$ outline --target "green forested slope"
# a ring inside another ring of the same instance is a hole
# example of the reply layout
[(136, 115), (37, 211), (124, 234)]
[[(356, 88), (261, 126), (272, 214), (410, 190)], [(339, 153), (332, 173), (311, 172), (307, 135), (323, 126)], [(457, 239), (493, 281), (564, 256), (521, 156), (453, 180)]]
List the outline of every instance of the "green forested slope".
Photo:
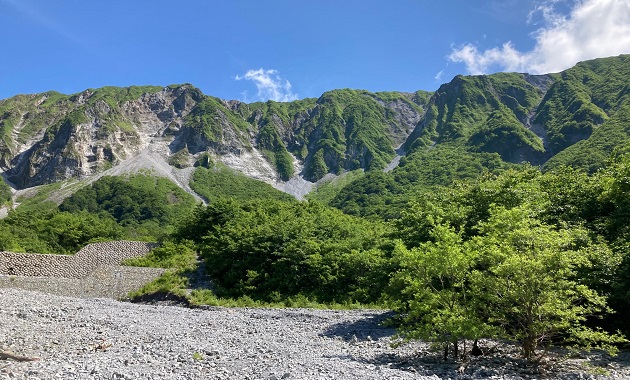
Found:
[(532, 76), (521, 74), (503, 73), (485, 76), (457, 76), (449, 83), (442, 85), (429, 101), (427, 112), (405, 145), (408, 152), (437, 145), (450, 144), (467, 147), (474, 151), (500, 153), (505, 161), (519, 162), (523, 160), (541, 161), (544, 150), (542, 142), (528, 127), (530, 115), (536, 108), (543, 96), (547, 86), (553, 81), (551, 76)]
[(561, 74), (563, 78), (555, 84), (550, 91), (537, 119), (547, 127), (551, 142), (558, 147), (557, 154), (546, 163), (545, 168), (552, 168), (564, 165), (579, 167), (592, 172), (601, 167), (614, 148), (624, 145), (630, 137), (630, 82), (630, 56), (625, 56), (583, 62)]
[(239, 172), (229, 168), (221, 164), (217, 164), (211, 168), (197, 167), (194, 173), (190, 184), (192, 189), (210, 202), (222, 197), (229, 197), (241, 200), (264, 199), (272, 199), (288, 201), (293, 201), (295, 198), (274, 188), (269, 184), (256, 180), (250, 178)]
[(239, 107), (239, 111), (247, 120), (258, 127), (257, 143), (268, 159), (280, 173), (281, 178), (286, 180), (294, 174), (289, 153), (304, 161), (304, 177), (314, 182), (328, 173), (340, 174), (344, 171), (362, 168), (367, 170), (382, 169), (394, 156), (394, 148), (403, 142), (415, 124), (409, 121), (419, 119), (424, 112), (424, 107), (431, 93), (420, 91), (412, 94), (393, 92), (372, 93), (365, 91), (345, 89), (327, 92), (317, 99), (300, 100), (289, 103), (265, 102)]

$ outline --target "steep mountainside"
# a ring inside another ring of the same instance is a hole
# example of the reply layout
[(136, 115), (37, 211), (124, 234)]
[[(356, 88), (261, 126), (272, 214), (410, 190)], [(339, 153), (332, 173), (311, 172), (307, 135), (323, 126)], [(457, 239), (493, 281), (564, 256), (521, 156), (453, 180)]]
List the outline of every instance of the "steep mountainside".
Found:
[(43, 94), (18, 96), (0, 102), (0, 168), (18, 189), (98, 173), (148, 150), (178, 168), (192, 166), (204, 153), (256, 178), (270, 182), (290, 180), (304, 167), (303, 176), (314, 181), (330, 172), (337, 173), (346, 169), (384, 167), (394, 155), (394, 148), (402, 143), (424, 111), (422, 106), (430, 94), (421, 92), (413, 94), (393, 93), (372, 94), (364, 91), (342, 90), (328, 92), (319, 99), (307, 99), (290, 103), (273, 102), (246, 104), (236, 101), (229, 102), (205, 95), (190, 85), (162, 87), (103, 88), (69, 96), (51, 92)]
[(581, 63), (563, 73), (545, 97), (544, 106), (537, 117), (537, 122), (546, 126), (550, 136), (550, 140), (557, 148), (551, 152), (555, 155), (546, 163), (545, 168), (552, 168), (561, 165), (570, 165), (580, 167), (591, 172), (603, 166), (613, 149), (627, 143), (630, 138), (630, 54), (614, 58), (600, 59)]
[(501, 73), (488, 76), (455, 77), (450, 83), (442, 85), (430, 100), (426, 114), (418, 125), (406, 145), (407, 150), (412, 151), (440, 144), (462, 145), (479, 152), (495, 152), (500, 154), (503, 160), (513, 162), (529, 161), (538, 163), (544, 161), (547, 155), (544, 144), (544, 131), (532, 125), (531, 120), (548, 88), (553, 82), (553, 76), (532, 76), (525, 74)]
[(617, 57), (606, 58), (583, 62), (561, 73), (535, 76), (525, 74), (503, 73), (485, 76), (457, 76), (449, 83), (442, 85), (429, 101), (426, 113), (405, 145), (407, 151), (423, 150), (436, 145), (449, 145), (462, 146), (471, 152), (497, 152), (504, 161), (515, 163), (525, 161), (548, 168), (564, 165), (575, 166), (591, 171), (601, 167), (614, 148), (625, 144), (630, 137), (628, 124), (630, 77), (630, 54)]
[(18, 96), (0, 101), (0, 173), (17, 189), (102, 173), (117, 174), (116, 167), (142, 166), (151, 161), (150, 168), (170, 168), (172, 180), (180, 177), (182, 186), (187, 187), (193, 165), (209, 167), (209, 163), (220, 162), (249, 176), (282, 187), (285, 181), (317, 181), (328, 175), (362, 168), (367, 171), (394, 167), (402, 153), (406, 183), (418, 180), (409, 168), (429, 165), (439, 155), (428, 152), (461, 152), (454, 155), (487, 155), (479, 161), (497, 165), (493, 155), (508, 163), (528, 162), (550, 168), (560, 165), (571, 165), (591, 170), (601, 167), (614, 148), (624, 145), (630, 138), (630, 55), (587, 61), (559, 74), (539, 75), (505, 73), (483, 76), (458, 76), (434, 92), (401, 93), (397, 92), (376, 93), (346, 89), (327, 92), (318, 99), (306, 99), (284, 103), (270, 101), (250, 104), (207, 96), (191, 85), (90, 89), (72, 96), (54, 92)]

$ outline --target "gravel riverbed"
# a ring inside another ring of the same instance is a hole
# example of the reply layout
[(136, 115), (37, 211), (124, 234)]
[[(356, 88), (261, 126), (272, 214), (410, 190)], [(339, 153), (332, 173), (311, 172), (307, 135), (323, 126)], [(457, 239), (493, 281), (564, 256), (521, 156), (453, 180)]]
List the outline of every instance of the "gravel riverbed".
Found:
[(604, 366), (608, 376), (595, 375), (593, 364), (586, 366), (584, 358), (562, 361), (544, 373), (527, 366), (517, 360), (505, 359), (505, 355), (475, 359), (465, 369), (458, 371), (458, 363), (441, 363), (435, 355), (428, 353), (426, 344), (419, 343), (407, 344), (394, 348), (390, 345), (394, 331), (380, 324), (389, 316), (386, 311), (346, 311), (290, 309), (212, 308), (203, 309), (135, 304), (106, 299), (79, 299), (16, 289), (0, 289), (0, 348), (20, 355), (40, 358), (32, 362), (0, 361), (0, 379), (478, 379), (513, 379), (558, 378), (565, 379), (606, 378), (630, 379), (629, 358), (625, 353), (614, 361), (593, 362), (601, 373)]

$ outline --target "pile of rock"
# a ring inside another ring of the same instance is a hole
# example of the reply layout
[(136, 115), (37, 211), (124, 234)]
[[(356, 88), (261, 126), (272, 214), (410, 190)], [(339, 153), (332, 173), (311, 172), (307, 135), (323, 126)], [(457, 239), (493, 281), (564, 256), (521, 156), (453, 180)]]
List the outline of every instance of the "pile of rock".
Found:
[(89, 244), (76, 254), (72, 255), (31, 254), (7, 252), (0, 252), (0, 275), (49, 277), (72, 278), (83, 278), (89, 275), (102, 265), (119, 265), (123, 260), (147, 254), (156, 245), (152, 243), (129, 241), (116, 241)]

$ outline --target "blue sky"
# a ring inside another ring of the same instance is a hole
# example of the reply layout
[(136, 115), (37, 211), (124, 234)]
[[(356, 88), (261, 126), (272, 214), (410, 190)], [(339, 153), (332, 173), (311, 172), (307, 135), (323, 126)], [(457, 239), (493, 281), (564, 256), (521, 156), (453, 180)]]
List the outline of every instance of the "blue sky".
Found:
[(226, 99), (254, 101), (271, 99), (281, 101), (320, 96), (325, 91), (340, 88), (366, 89), (372, 91), (399, 91), (434, 90), (458, 74), (476, 74), (506, 71), (540, 73), (564, 70), (581, 60), (630, 53), (630, 0), (440, 0), (329, 0), (307, 1), (285, 0), (178, 0), (0, 0), (0, 37), (3, 42), (0, 63), (0, 99), (23, 93), (36, 93), (53, 90), (68, 94), (102, 86), (159, 85), (191, 83), (207, 94)]

